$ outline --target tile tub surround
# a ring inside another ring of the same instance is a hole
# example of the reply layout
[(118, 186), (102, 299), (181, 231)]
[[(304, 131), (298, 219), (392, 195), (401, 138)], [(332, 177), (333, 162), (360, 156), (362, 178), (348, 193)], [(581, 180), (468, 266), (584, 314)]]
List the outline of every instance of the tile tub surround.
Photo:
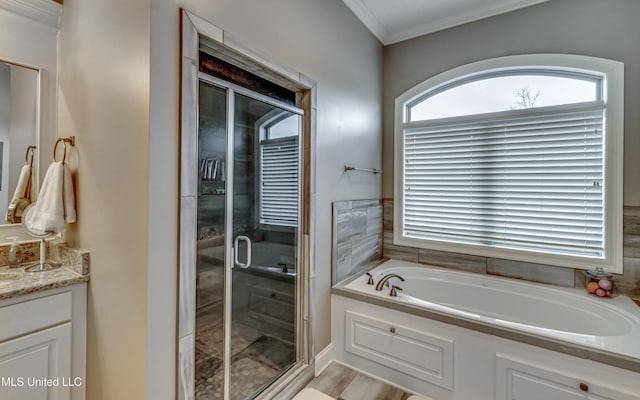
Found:
[[(383, 199), (384, 220), (383, 251), (383, 257), (388, 258), (431, 265), (477, 273), (501, 276), (566, 287), (583, 288), (585, 279), (585, 271), (562, 267), (470, 255), (402, 246), (393, 245), (393, 199)], [(620, 293), (627, 295), (636, 301), (640, 301), (640, 207), (625, 206), (624, 211), (624, 273), (615, 275), (614, 281)]]
[(374, 261), (381, 259), (383, 238), (383, 208), (382, 201), (378, 199), (371, 200), (359, 200), (334, 202), (332, 224), (333, 229), (332, 264), (332, 285), (362, 270), (367, 265)]
[[(5, 264), (0, 267), (0, 300), (11, 298), (45, 290), (67, 286), (89, 281), (89, 252), (85, 250), (70, 248), (66, 244), (48, 243), (48, 259), (63, 264), (60, 268), (48, 271), (38, 272), (26, 272), (24, 265), (20, 267), (10, 268)], [(8, 251), (9, 245), (0, 246), (0, 252)], [(35, 243), (38, 249), (35, 254), (39, 254), (39, 243)], [(39, 258), (33, 258), (32, 262), (37, 261)], [(27, 243), (30, 249), (33, 243)]]

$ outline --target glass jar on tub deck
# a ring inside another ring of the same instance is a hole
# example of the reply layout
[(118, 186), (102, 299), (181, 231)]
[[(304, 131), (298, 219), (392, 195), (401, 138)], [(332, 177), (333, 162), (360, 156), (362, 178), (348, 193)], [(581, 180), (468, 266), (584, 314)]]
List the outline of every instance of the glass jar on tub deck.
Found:
[(586, 271), (586, 280), (585, 285), (589, 293), (601, 297), (614, 297), (615, 293), (614, 288), (613, 274), (606, 272), (600, 266), (593, 271)]

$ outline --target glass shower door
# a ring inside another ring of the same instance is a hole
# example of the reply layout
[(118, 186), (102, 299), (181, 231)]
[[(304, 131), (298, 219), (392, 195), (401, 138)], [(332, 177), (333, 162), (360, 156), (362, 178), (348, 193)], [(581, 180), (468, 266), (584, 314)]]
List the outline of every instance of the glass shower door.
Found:
[(297, 361), (296, 332), (298, 241), (300, 162), (299, 140), (301, 129), (301, 116), (296, 113), (236, 92), (233, 97), (233, 219), (234, 257), (231, 278), (232, 283), (229, 398), (235, 400), (252, 398), (263, 390)]
[(226, 89), (200, 81), (198, 101), (198, 178), (197, 223), (196, 283), (195, 370), (195, 400), (223, 399), (225, 367), (225, 284), (228, 261), (226, 228), (227, 214), (225, 208), (228, 180), (225, 173), (227, 160), (228, 93)]
[(201, 78), (198, 91), (198, 169), (196, 288), (195, 377), (195, 400), (242, 400), (254, 398), (297, 362), (299, 277), (297, 271), (299, 255), (300, 176), (301, 112), (297, 108), (285, 105), (213, 78)]

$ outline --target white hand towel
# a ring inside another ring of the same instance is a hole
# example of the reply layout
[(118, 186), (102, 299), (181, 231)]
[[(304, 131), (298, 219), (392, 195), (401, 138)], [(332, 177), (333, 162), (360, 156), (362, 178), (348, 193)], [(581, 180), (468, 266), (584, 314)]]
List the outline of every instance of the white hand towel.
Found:
[(56, 233), (64, 231), (66, 222), (76, 222), (75, 200), (70, 172), (68, 166), (62, 162), (53, 162), (49, 167), (46, 173), (41, 190), (38, 195), (38, 199), (32, 208), (26, 215), (24, 219), (26, 228), (32, 233), (37, 234)]
[(11, 203), (16, 202), (21, 198), (25, 197), (25, 193), (28, 183), (30, 175), (30, 166), (26, 163), (22, 168), (20, 172), (19, 178), (12, 198)]
[(76, 222), (75, 194), (74, 194), (72, 178), (70, 169), (66, 163), (63, 163), (63, 191), (64, 213), (64, 218), (66, 223), (72, 223)]

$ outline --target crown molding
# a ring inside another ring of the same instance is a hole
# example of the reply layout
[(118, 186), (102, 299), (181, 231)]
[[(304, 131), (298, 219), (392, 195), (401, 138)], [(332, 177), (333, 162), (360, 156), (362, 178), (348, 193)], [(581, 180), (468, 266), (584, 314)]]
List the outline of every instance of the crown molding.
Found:
[(389, 44), (395, 43), (428, 34), (473, 22), (528, 7), (548, 1), (549, 0), (503, 0), (495, 4), (469, 10), (469, 11), (438, 20), (434, 20), (417, 26), (402, 30), (386, 38)]
[[(548, 1), (550, 0), (501, 0), (479, 7), (469, 7), (468, 11), (461, 13), (453, 14), (446, 18), (441, 18), (436, 20), (426, 18), (425, 23), (407, 27), (403, 29), (395, 29), (392, 33), (367, 5), (367, 0), (342, 0), (362, 22), (384, 45), (388, 45), (420, 36), (501, 14), (513, 11)], [(393, 6), (392, 2), (389, 6)]]
[(0, 0), (0, 8), (21, 16), (43, 24), (58, 30), (60, 25), (62, 12), (62, 5), (51, 0)]
[(391, 35), (384, 26), (366, 4), (366, 2), (362, 0), (343, 0), (343, 2), (355, 15), (374, 35), (384, 45), (389, 44), (388, 39)]

